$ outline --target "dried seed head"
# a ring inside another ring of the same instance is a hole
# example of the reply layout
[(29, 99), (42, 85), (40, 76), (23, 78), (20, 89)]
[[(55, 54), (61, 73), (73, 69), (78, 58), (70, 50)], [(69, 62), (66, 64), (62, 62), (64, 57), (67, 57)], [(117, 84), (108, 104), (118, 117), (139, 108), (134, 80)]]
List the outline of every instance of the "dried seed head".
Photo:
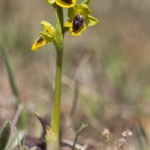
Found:
[(122, 135), (122, 137), (126, 138), (127, 135), (126, 132), (123, 132)]
[(123, 138), (118, 139), (115, 143), (115, 145), (117, 149), (117, 150), (121, 150), (124, 149), (127, 142), (125, 138), (121, 137)]
[(129, 136), (132, 136), (132, 132), (128, 129), (126, 130), (122, 133), (122, 137), (125, 138)]
[(110, 131), (108, 129), (104, 128), (102, 132), (102, 138), (108, 141), (110, 136)]
[(127, 129), (129, 137), (130, 136), (132, 136), (132, 132), (131, 131)]

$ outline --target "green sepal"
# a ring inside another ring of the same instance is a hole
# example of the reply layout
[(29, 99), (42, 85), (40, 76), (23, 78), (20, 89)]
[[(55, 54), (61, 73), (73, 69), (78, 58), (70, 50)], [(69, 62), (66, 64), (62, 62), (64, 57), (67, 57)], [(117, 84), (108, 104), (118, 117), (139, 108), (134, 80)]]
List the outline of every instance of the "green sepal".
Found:
[(88, 26), (93, 26), (99, 23), (99, 20), (96, 18), (90, 15), (88, 15), (86, 19), (86, 22)]
[(87, 6), (89, 5), (84, 4), (80, 4), (79, 6), (78, 4), (77, 10), (79, 14), (80, 12), (80, 14), (85, 16), (85, 17), (91, 13), (91, 9)]
[(71, 20), (72, 19), (74, 18), (76, 14), (76, 10), (75, 7), (72, 7), (68, 9), (68, 16)]
[(40, 32), (40, 34), (42, 37), (46, 42), (47, 43), (51, 42), (52, 40), (53, 42), (54, 37), (55, 36), (48, 33), (43, 31), (44, 32)]
[(84, 4), (89, 5), (90, 4), (90, 0), (85, 0), (81, 3)]
[(87, 6), (89, 5), (84, 4), (80, 4), (72, 8), (69, 8), (68, 11), (68, 16), (71, 20), (72, 19), (78, 14), (83, 15), (85, 17), (91, 13), (91, 11), (89, 7)]
[(49, 22), (45, 21), (41, 21), (42, 26), (43, 24), (44, 31), (40, 32), (40, 34), (42, 37), (46, 42), (47, 43), (53, 41), (55, 34), (56, 30), (53, 26), (53, 24), (52, 26)]
[(55, 2), (55, 0), (48, 0), (46, 1), (50, 4), (54, 4)]
[(4, 150), (8, 142), (11, 131), (11, 126), (9, 121), (7, 121), (4, 125), (0, 133), (0, 150)]
[(54, 34), (55, 33), (55, 29), (52, 24), (51, 24), (48, 22), (44, 20), (42, 21), (41, 22), (41, 23), (43, 26), (45, 32), (49, 32), (50, 34)]

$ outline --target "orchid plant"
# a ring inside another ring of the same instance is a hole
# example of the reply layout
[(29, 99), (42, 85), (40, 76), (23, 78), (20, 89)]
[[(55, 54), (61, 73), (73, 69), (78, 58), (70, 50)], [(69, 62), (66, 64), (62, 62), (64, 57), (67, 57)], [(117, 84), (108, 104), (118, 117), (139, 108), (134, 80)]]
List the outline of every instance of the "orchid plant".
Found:
[[(42, 21), (41, 23), (43, 26), (43, 31), (41, 31), (39, 36), (35, 41), (32, 46), (31, 50), (35, 51), (40, 48), (46, 44), (48, 44), (51, 42), (53, 42), (55, 46), (57, 55), (56, 66), (55, 84), (54, 99), (52, 114), (51, 119), (51, 130), (48, 131), (54, 132), (53, 133), (53, 138), (57, 144), (57, 150), (59, 146), (60, 127), (59, 129), (60, 121), (60, 111), (61, 91), (61, 82), (62, 70), (63, 50), (63, 41), (65, 32), (68, 31), (74, 36), (79, 36), (85, 31), (88, 26), (93, 26), (95, 25), (100, 21), (89, 14), (91, 14), (91, 9), (89, 8), (90, 0), (86, 0), (81, 3), (82, 4), (77, 4), (77, 0), (47, 0), (48, 4), (52, 5), (55, 11), (56, 17), (56, 26), (54, 27), (53, 25), (46, 21)], [(64, 14), (63, 9), (68, 9), (68, 20), (64, 24), (63, 12)], [(47, 146), (50, 142), (50, 140), (48, 140), (48, 139), (52, 139), (48, 136), (47, 136)]]

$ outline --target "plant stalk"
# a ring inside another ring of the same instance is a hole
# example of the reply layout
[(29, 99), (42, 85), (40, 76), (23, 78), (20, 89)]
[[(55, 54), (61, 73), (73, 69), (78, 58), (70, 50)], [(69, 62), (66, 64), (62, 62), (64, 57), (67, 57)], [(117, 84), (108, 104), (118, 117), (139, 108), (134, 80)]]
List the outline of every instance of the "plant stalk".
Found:
[(54, 43), (56, 50), (56, 66), (55, 83), (54, 100), (52, 113), (51, 122), (51, 127), (56, 137), (57, 146), (59, 147), (60, 141), (60, 112), (61, 94), (61, 80), (62, 74), (63, 56), (63, 39), (64, 35), (63, 30), (63, 9), (57, 5), (55, 4), (53, 5), (55, 10), (56, 16), (56, 33), (54, 41)]
[(53, 109), (52, 116), (51, 125), (52, 129), (56, 136), (56, 139), (59, 143), (59, 137), (60, 131), (59, 127), (60, 123), (60, 109), (61, 93), (61, 84), (62, 68), (63, 52), (64, 51), (57, 51), (57, 59), (56, 68), (55, 83), (55, 89), (54, 98)]

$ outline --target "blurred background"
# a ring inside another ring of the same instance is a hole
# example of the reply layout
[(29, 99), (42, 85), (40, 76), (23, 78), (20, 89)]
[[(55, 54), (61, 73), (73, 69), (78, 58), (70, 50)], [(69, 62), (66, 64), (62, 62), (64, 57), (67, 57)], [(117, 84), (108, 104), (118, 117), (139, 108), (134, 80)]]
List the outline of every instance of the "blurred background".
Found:
[[(149, 17), (150, 13), (150, 0), (126, 0), (122, 1), (118, 0), (91, 0), (92, 15), (99, 19), (100, 23), (96, 26), (90, 27), (79, 37), (73, 37), (68, 31), (65, 35), (64, 46), (64, 51), (62, 87), (62, 93), (61, 114), (65, 121), (72, 111), (74, 118), (72, 122), (75, 127), (79, 124), (82, 114), (89, 124), (88, 130), (83, 133), (83, 137), (87, 134), (87, 139), (91, 139), (100, 142), (101, 131), (104, 127), (109, 129), (113, 139), (120, 137), (122, 132), (127, 128), (134, 132), (128, 145), (132, 149), (145, 149), (150, 137), (150, 72), (150, 21)], [(40, 125), (34, 115), (35, 111), (49, 119), (52, 107), (55, 71), (55, 49), (52, 43), (47, 45), (35, 52), (31, 51), (31, 45), (38, 36), (39, 32), (43, 30), (40, 22), (43, 20), (50, 21), (55, 27), (55, 18), (53, 8), (44, 1), (14, 0), (16, 1), (6, 0), (0, 2), (0, 41), (1, 45), (0, 50), (0, 128), (5, 120), (12, 120), (16, 111), (13, 106), (15, 102), (15, 98), (12, 92), (10, 85), (2, 51), (4, 44), (7, 48), (9, 61), (12, 67), (21, 99), (27, 112), (28, 130), (32, 135), (36, 136), (40, 134), (40, 130), (33, 130), (33, 125), (39, 129)], [(64, 11), (65, 21), (67, 18), (67, 10)], [(62, 121), (62, 126), (66, 123)], [(73, 103), (76, 99), (76, 105)], [(75, 106), (72, 110), (72, 106)]]

